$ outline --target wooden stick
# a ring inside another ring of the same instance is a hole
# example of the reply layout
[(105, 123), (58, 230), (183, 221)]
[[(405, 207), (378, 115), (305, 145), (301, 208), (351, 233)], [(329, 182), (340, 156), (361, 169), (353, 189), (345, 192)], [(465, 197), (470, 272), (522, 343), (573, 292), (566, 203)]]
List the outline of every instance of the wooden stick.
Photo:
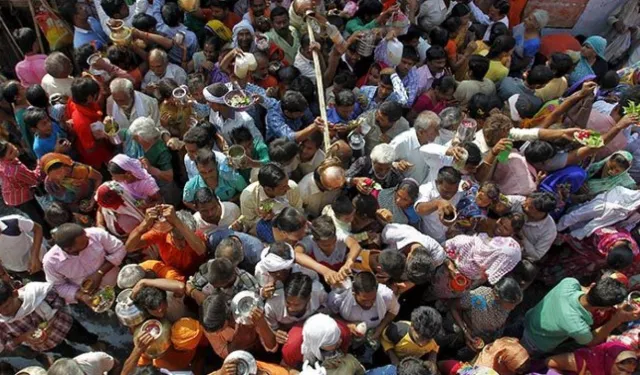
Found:
[[(320, 110), (320, 114), (325, 124), (324, 131), (324, 145), (325, 153), (328, 155), (330, 147), (330, 136), (329, 132), (328, 125), (324, 93), (322, 69), (320, 63), (319, 57), (317, 51), (313, 50), (312, 53), (315, 73), (317, 86), (317, 91)], [(308, 17), (306, 21), (310, 40), (310, 44), (315, 42), (314, 32), (311, 24)]]
[(6, 32), (11, 43), (10, 44), (14, 52), (20, 59), (24, 58), (24, 54), (22, 50), (19, 47), (12, 34), (5, 23), (3, 17), (0, 17), (0, 22), (2, 25), (5, 32)]
[(32, 0), (27, 0), (34, 25), (34, 26), (39, 44), (40, 48), (40, 53), (45, 53), (45, 50), (44, 45), (42, 41), (41, 31), (37, 22), (35, 15), (35, 10), (33, 6)]

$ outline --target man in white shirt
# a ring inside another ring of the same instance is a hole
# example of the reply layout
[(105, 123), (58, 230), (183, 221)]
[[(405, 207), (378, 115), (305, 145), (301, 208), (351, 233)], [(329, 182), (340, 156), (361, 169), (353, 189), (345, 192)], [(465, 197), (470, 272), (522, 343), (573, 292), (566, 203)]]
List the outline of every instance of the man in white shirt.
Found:
[(300, 48), (297, 53), (295, 58), (294, 65), (300, 72), (302, 76), (308, 77), (315, 85), (316, 81), (315, 70), (313, 61), (312, 56), (312, 48), (316, 48), (317, 44), (318, 43), (312, 44), (310, 42), (309, 36), (305, 34), (300, 39)]
[(6, 270), (14, 272), (23, 272), (36, 273), (42, 269), (42, 260), (47, 248), (43, 245), (43, 232), (42, 228), (39, 224), (34, 222), (27, 217), (19, 215), (9, 215), (0, 218), (0, 262)]
[(523, 244), (523, 257), (532, 261), (538, 261), (548, 252), (556, 237), (557, 233), (557, 228), (553, 218), (548, 214), (555, 210), (557, 203), (556, 199), (552, 194), (544, 192), (535, 192), (526, 197), (522, 196), (508, 196), (512, 211), (524, 213), (526, 217), (526, 222), (522, 230), (524, 239)]
[(50, 98), (54, 93), (71, 98), (71, 84), (74, 78), (70, 76), (73, 70), (73, 65), (70, 59), (61, 52), (52, 52), (45, 60), (45, 69), (48, 73), (41, 79), (41, 86)]
[(420, 147), (434, 141), (439, 134), (440, 118), (434, 113), (430, 111), (423, 111), (416, 119), (414, 123), (414, 128), (406, 131), (400, 134), (391, 140), (390, 145), (394, 147), (396, 152), (396, 157), (400, 160), (404, 160), (412, 164), (410, 168), (404, 172), (405, 177), (412, 178), (416, 180), (420, 185), (424, 182), (429, 172), (429, 167), (426, 162), (424, 155), (420, 151)]
[(203, 232), (206, 237), (211, 232), (219, 228), (227, 228), (237, 220), (240, 216), (240, 209), (234, 202), (221, 202), (216, 195), (214, 191), (207, 187), (196, 190), (194, 204), (197, 211), (193, 216), (196, 222), (198, 229)]
[[(287, 332), (291, 327), (297, 323), (302, 322), (315, 313), (326, 304), (327, 298), (327, 293), (320, 282), (312, 280), (312, 278), (305, 273), (299, 272), (297, 273), (292, 273), (285, 283), (284, 289), (278, 289), (271, 298), (266, 301), (264, 309), (264, 316), (271, 329), (276, 333), (276, 339), (280, 342), (282, 339), (287, 337)], [(287, 295), (285, 292), (291, 290), (296, 291), (295, 295)]]
[(473, 0), (468, 3), (474, 18), (479, 23), (488, 26), (483, 37), (484, 42), (489, 40), (492, 25), (496, 23), (502, 23), (508, 27), (509, 25), (508, 15), (510, 8), (509, 0), (497, 0), (493, 2), (489, 9), (489, 15), (486, 14), (474, 3), (478, 0)]
[(107, 97), (106, 111), (107, 115), (113, 118), (121, 130), (128, 129), (133, 121), (139, 117), (146, 117), (150, 118), (155, 122), (157, 126), (160, 126), (158, 103), (156, 99), (135, 90), (133, 84), (130, 80), (123, 78), (115, 78), (110, 84), (111, 96)]
[(165, 51), (158, 49), (154, 49), (148, 55), (149, 70), (145, 75), (142, 84), (142, 89), (148, 93), (152, 93), (156, 88), (158, 82), (164, 78), (172, 78), (179, 86), (186, 84), (187, 76), (186, 72), (179, 66), (169, 62), (167, 53)]
[(342, 166), (340, 161), (333, 159), (327, 159), (313, 172), (305, 176), (299, 183), (300, 195), (303, 202), (304, 210), (310, 218), (318, 217), (321, 213), (323, 208), (335, 201), (340, 194), (346, 182), (345, 170)]
[(446, 240), (446, 233), (448, 228), (443, 222), (447, 220), (453, 221), (455, 217), (455, 207), (460, 199), (462, 194), (459, 189), (462, 174), (452, 167), (444, 167), (439, 170), (436, 180), (425, 185), (420, 186), (420, 195), (415, 204), (416, 213), (421, 216), (422, 221), (421, 226), (421, 231), (425, 234), (433, 238), (441, 244)]
[(254, 140), (257, 139), (263, 141), (263, 136), (255, 125), (253, 118), (243, 111), (237, 111), (225, 104), (224, 97), (230, 90), (226, 84), (220, 83), (215, 83), (203, 89), (203, 94), (211, 109), (209, 117), (209, 122), (215, 125), (229, 146), (234, 143), (231, 137), (231, 132), (235, 129), (243, 126), (249, 130)]
[(422, 233), (413, 227), (405, 224), (398, 224), (392, 223), (385, 226), (382, 232), (381, 237), (382, 242), (387, 245), (387, 249), (396, 250), (408, 254), (417, 246), (424, 247), (429, 253), (434, 263), (438, 265), (445, 261), (446, 255), (441, 245), (428, 235)]
[(330, 310), (335, 314), (339, 314), (341, 318), (347, 322), (352, 333), (356, 335), (360, 334), (355, 328), (360, 322), (364, 322), (368, 329), (375, 329), (372, 338), (378, 340), (383, 331), (393, 320), (399, 312), (400, 306), (396, 297), (391, 289), (385, 285), (378, 283), (374, 274), (370, 272), (359, 272), (354, 278), (351, 287), (338, 292), (334, 289), (329, 295), (327, 304)]
[(418, 22), (421, 27), (427, 31), (429, 31), (433, 28), (440, 25), (445, 19), (448, 12), (447, 6), (443, 0), (425, 0), (420, 6), (418, 16)]
[(137, 0), (129, 6), (125, 0), (99, 0), (94, 3), (99, 20), (104, 32), (109, 36), (112, 30), (106, 25), (110, 19), (123, 20), (124, 26), (131, 27), (134, 16), (146, 12), (149, 5), (148, 0)]

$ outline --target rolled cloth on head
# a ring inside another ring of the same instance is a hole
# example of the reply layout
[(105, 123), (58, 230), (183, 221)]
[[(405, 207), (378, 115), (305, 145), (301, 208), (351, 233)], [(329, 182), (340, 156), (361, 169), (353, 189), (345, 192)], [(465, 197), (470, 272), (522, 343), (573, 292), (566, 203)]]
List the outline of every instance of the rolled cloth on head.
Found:
[(207, 102), (221, 104), (225, 104), (224, 97), (218, 97), (214, 95), (205, 87), (202, 92), (204, 97)]
[(290, 251), (291, 259), (286, 260), (275, 254), (269, 252), (271, 248), (266, 248), (262, 251), (261, 255), (261, 259), (260, 263), (264, 266), (265, 270), (269, 272), (275, 272), (283, 270), (290, 269), (293, 265), (295, 261), (295, 253), (292, 245), (286, 244)]
[(321, 349), (322, 347), (331, 346), (338, 344), (340, 340), (341, 334), (340, 328), (334, 319), (327, 315), (319, 313), (308, 318), (303, 327), (302, 335), (303, 339), (301, 350), (304, 360), (314, 363), (323, 360)]
[(172, 325), (171, 332), (171, 340), (175, 349), (184, 351), (193, 350), (197, 347), (203, 335), (203, 331), (198, 321), (190, 318), (181, 318)]

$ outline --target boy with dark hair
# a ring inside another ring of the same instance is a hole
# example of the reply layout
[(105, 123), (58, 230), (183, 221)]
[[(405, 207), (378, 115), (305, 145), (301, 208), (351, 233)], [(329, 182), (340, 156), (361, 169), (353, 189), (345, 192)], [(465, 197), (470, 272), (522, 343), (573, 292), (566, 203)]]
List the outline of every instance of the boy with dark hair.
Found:
[(385, 330), (381, 339), (381, 343), (384, 350), (390, 358), (392, 364), (398, 365), (403, 358), (410, 357), (415, 357), (420, 358), (428, 354), (427, 360), (431, 362), (435, 362), (439, 350), (439, 346), (434, 339), (442, 331), (442, 317), (438, 311), (430, 307), (421, 306), (415, 309), (411, 314), (411, 321), (400, 321), (391, 323)]
[(564, 53), (557, 52), (552, 54), (547, 64), (553, 73), (553, 78), (544, 87), (536, 89), (535, 95), (545, 102), (556, 99), (562, 96), (566, 91), (568, 87), (568, 82), (566, 76), (573, 69), (574, 64), (570, 56)]
[(26, 126), (33, 130), (35, 134), (34, 140), (33, 149), (38, 159), (48, 153), (53, 152), (67, 154), (69, 153), (71, 144), (67, 137), (67, 133), (57, 122), (53, 122), (48, 115), (45, 109), (30, 107), (25, 112), (23, 119)]

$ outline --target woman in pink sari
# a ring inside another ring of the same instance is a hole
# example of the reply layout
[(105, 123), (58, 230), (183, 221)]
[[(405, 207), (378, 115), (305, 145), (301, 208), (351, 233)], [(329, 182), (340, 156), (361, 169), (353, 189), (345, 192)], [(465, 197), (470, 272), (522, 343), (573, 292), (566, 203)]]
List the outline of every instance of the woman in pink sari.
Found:
[(624, 344), (617, 342), (607, 342), (591, 348), (585, 348), (579, 349), (573, 353), (566, 353), (553, 356), (547, 360), (547, 364), (550, 369), (560, 371), (566, 374), (614, 375), (630, 375), (634, 373), (638, 362), (636, 353), (632, 348)]
[(162, 203), (163, 200), (158, 186), (154, 178), (145, 170), (140, 161), (123, 154), (118, 154), (112, 158), (108, 164), (108, 171), (112, 176), (113, 180), (118, 182), (122, 187), (133, 199), (140, 210), (144, 212), (146, 208)]
[[(582, 240), (578, 240), (568, 234), (559, 234), (564, 242), (569, 245), (559, 252), (554, 253), (545, 259), (541, 268), (543, 281), (549, 285), (553, 285), (564, 278), (568, 277), (585, 278), (593, 278), (601, 269), (608, 268), (620, 272), (629, 278), (640, 273), (640, 248), (629, 232), (623, 229), (617, 229), (613, 227), (606, 227), (595, 230), (594, 234)], [(631, 289), (637, 289), (633, 284)]]

